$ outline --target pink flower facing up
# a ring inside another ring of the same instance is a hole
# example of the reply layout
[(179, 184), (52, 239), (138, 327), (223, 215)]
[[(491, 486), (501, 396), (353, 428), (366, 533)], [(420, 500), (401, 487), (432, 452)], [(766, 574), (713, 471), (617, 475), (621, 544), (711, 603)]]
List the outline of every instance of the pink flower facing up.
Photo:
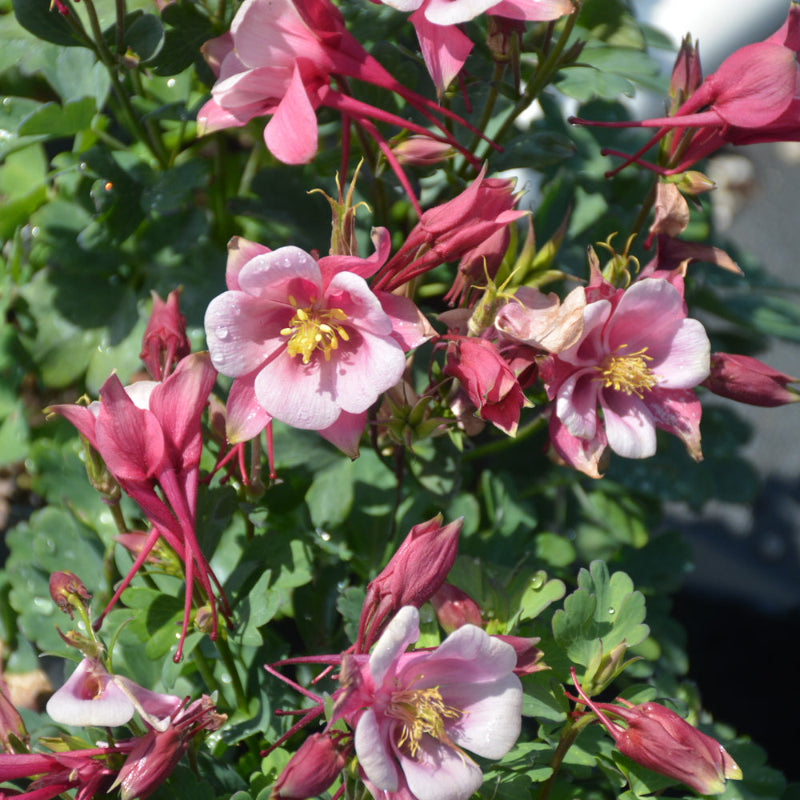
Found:
[(366, 785), (376, 800), (465, 800), (480, 787), (483, 779), (479, 766), (466, 754), (465, 749), (489, 759), (501, 759), (516, 742), (521, 726), (522, 688), (514, 670), (518, 659), (513, 647), (486, 634), (482, 629), (468, 624), (456, 630), (434, 651), (405, 652), (419, 636), (419, 611), (413, 607), (403, 607), (382, 634), (367, 662), (359, 661), (358, 701), (368, 700), (355, 725), (354, 747)]
[(184, 616), (180, 640), (174, 659), (180, 660), (190, 618), (195, 581), (208, 600), (211, 607), (212, 638), (217, 632), (217, 603), (214, 586), (219, 594), (223, 614), (229, 618), (230, 612), (222, 589), (198, 544), (195, 531), (197, 487), (202, 446), (201, 417), (217, 375), (206, 352), (185, 357), (168, 378), (161, 382), (141, 381), (125, 388), (113, 374), (100, 389), (100, 400), (86, 407), (77, 405), (57, 405), (49, 409), (69, 420), (102, 458), (108, 470), (126, 493), (139, 504), (153, 527), (127, 575), (120, 584), (96, 624), (100, 624), (149, 555), (161, 536), (184, 563), (186, 582)]
[(472, 42), (461, 31), (458, 26), (484, 13), (521, 21), (551, 21), (571, 13), (576, 9), (570, 0), (467, 0), (382, 0), (385, 4), (404, 12), (413, 12), (409, 18), (415, 29), (426, 66), (439, 94), (443, 93), (462, 68), (473, 46)]
[[(342, 14), (329, 0), (246, 0), (235, 15), (230, 32), (204, 44), (203, 53), (218, 79), (212, 90), (212, 98), (198, 112), (198, 126), (201, 133), (243, 125), (255, 117), (271, 116), (264, 133), (267, 146), (276, 158), (288, 164), (308, 163), (318, 150), (316, 109), (323, 104), (341, 112), (346, 122), (353, 120), (375, 140), (414, 204), (416, 199), (400, 166), (391, 149), (375, 125), (375, 121), (388, 123), (417, 134), (447, 143), (474, 162), (474, 158), (447, 129), (442, 118), (447, 117), (474, 130), (464, 120), (398, 83), (346, 30)], [(434, 133), (413, 122), (357, 100), (347, 90), (344, 81), (348, 77), (378, 86), (401, 97), (438, 130)], [(346, 172), (347, 151), (344, 147), (342, 174)], [(333, 88), (333, 84), (341, 85), (342, 91)]]
[[(676, 110), (672, 116), (629, 122), (596, 122), (574, 118), (569, 121), (574, 123), (608, 127), (654, 127), (660, 130), (632, 157), (616, 151), (606, 150), (606, 154), (621, 156), (626, 160), (615, 172), (631, 163), (639, 163), (662, 174), (671, 174), (681, 172), (726, 144), (736, 145), (775, 141), (794, 141), (800, 139), (800, 69), (796, 60), (800, 47), (800, 5), (793, 1), (784, 25), (765, 41), (744, 46), (728, 57)], [(669, 149), (669, 167), (661, 167), (638, 160), (646, 151), (675, 129), (691, 129), (692, 133), (687, 141), (676, 137)], [(685, 71), (685, 53), (682, 49), (675, 70)]]
[(205, 316), (205, 329), (212, 360), (220, 372), (234, 378), (229, 401), (229, 426), (241, 442), (256, 435), (273, 417), (295, 428), (315, 430), (353, 458), (358, 454), (358, 443), (365, 426), (367, 411), (382, 393), (400, 381), (405, 368), (405, 351), (427, 339), (427, 327), (419, 311), (409, 299), (371, 290), (364, 279), (373, 273), (388, 254), (388, 233), (382, 228), (373, 233), (378, 249), (369, 260), (351, 256), (325, 256), (318, 261), (298, 247), (288, 246), (274, 251), (240, 239), (235, 242), (229, 256), (226, 280), (229, 290), (211, 301)]
[(701, 458), (699, 424), (701, 406), (691, 389), (708, 377), (710, 344), (701, 322), (687, 318), (682, 293), (666, 280), (651, 278), (636, 281), (628, 290), (614, 290), (608, 285), (587, 291), (587, 298), (601, 297), (585, 305), (583, 334), (574, 345), (542, 362), (541, 373), (549, 398), (554, 401), (550, 417), (550, 439), (556, 451), (568, 464), (594, 477), (599, 477), (598, 464), (606, 445), (618, 454), (628, 458), (647, 458), (656, 452), (656, 427), (681, 437), (693, 458)]
[[(659, 774), (678, 780), (702, 795), (714, 795), (723, 793), (727, 779), (740, 780), (743, 772), (723, 747), (714, 739), (695, 728), (673, 711), (657, 703), (632, 704), (620, 699), (624, 706), (606, 703), (595, 703), (585, 694), (576, 680), (574, 668), (571, 675), (582, 701), (591, 708), (612, 736), (619, 751), (637, 763)], [(625, 728), (609, 717), (617, 718), (627, 723)]]

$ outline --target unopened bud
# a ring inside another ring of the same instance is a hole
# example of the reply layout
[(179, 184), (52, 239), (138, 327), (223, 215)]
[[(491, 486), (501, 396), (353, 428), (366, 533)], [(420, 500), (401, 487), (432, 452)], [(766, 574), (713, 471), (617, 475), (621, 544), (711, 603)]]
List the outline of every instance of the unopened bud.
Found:
[(482, 623), (481, 609), (469, 595), (449, 583), (444, 583), (430, 599), (440, 625), (448, 634), (467, 623), (480, 627)]
[(412, 135), (392, 147), (392, 151), (400, 164), (418, 167), (432, 166), (453, 156), (455, 152), (450, 144), (421, 135)]
[(346, 765), (346, 755), (330, 735), (319, 733), (311, 734), (291, 758), (279, 777), (271, 792), (271, 800), (303, 800), (316, 797), (330, 787)]
[(542, 662), (543, 652), (536, 645), (540, 642), (540, 637), (522, 637), (506, 635), (496, 635), (493, 637), (513, 646), (517, 656), (517, 664), (513, 671), (518, 676), (525, 675), (544, 670), (550, 668)]
[(86, 601), (90, 600), (92, 595), (88, 591), (80, 579), (73, 573), (69, 571), (58, 571), (51, 574), (49, 581), (49, 589), (51, 597), (59, 609), (73, 618), (73, 609), (79, 606), (84, 609), (86, 608)]
[(688, 97), (693, 94), (703, 81), (702, 70), (697, 43), (692, 42), (691, 36), (687, 35), (683, 40), (672, 72), (669, 89), (669, 94), (672, 99), (673, 111), (683, 104)]
[(711, 391), (720, 396), (751, 405), (765, 407), (774, 407), (800, 401), (800, 392), (794, 388), (788, 387), (788, 383), (796, 383), (800, 380), (775, 370), (757, 359), (748, 356), (724, 353), (711, 353), (710, 375), (702, 384)]
[[(612, 736), (619, 751), (637, 763), (657, 773), (680, 781), (702, 795), (721, 794), (724, 790), (727, 779), (742, 779), (742, 771), (723, 747), (716, 740), (693, 727), (675, 712), (657, 703), (619, 705), (607, 703), (594, 703), (584, 692), (576, 680), (574, 667), (572, 673), (574, 683), (582, 701), (588, 705)], [(610, 719), (609, 715), (620, 719), (626, 723), (625, 728)]]
[(191, 348), (187, 337), (185, 318), (180, 312), (179, 307), (180, 288), (169, 293), (167, 300), (163, 301), (158, 294), (152, 292), (153, 305), (143, 338), (140, 356), (152, 377), (157, 381), (164, 380), (169, 374), (174, 363), (189, 355)]

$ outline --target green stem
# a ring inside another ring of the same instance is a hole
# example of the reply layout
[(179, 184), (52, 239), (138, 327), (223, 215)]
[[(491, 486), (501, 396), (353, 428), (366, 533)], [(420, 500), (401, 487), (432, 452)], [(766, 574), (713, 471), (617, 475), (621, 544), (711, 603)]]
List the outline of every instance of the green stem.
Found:
[(462, 457), (462, 462), (469, 462), (513, 448), (517, 443), (531, 435), (544, 425), (545, 418), (540, 415), (525, 425), (517, 431), (516, 438), (506, 437), (475, 448), (475, 449), (466, 453)]
[(115, 59), (105, 41), (93, 0), (84, 0), (83, 4), (88, 16), (94, 42), (94, 49), (97, 56), (108, 72), (115, 96), (121, 107), (121, 111), (132, 133), (145, 144), (162, 167), (167, 167), (167, 155), (159, 137), (153, 138), (139, 119), (130, 99), (119, 78)]
[[(495, 63), (488, 97), (479, 121), (476, 127), (481, 132), (485, 133), (487, 127), (491, 119), (499, 93), (497, 87), (502, 78), (506, 68), (506, 63)], [(469, 151), (475, 151), (483, 139), (476, 133), (469, 147)]]
[[(548, 779), (542, 783), (535, 800), (547, 800), (549, 796), (561, 765), (568, 751), (583, 728), (595, 720), (595, 716), (590, 714), (574, 720), (569, 720), (563, 729), (557, 746), (550, 761), (552, 772)], [(584, 707), (579, 704), (578, 709)]]
[(239, 710), (246, 712), (248, 707), (246, 698), (233, 655), (227, 641), (225, 632), (223, 630), (220, 634), (216, 642), (217, 649), (221, 657), (221, 659), (231, 679), (231, 683)]
[(199, 646), (193, 649), (191, 654), (199, 672), (210, 692), (221, 690), (215, 678), (212, 670), (206, 657)]
[[(576, 3), (575, 11), (566, 19), (564, 30), (558, 40), (538, 66), (532, 80), (528, 84), (516, 104), (506, 116), (497, 132), (493, 136), (493, 140), (498, 143), (502, 143), (502, 141), (520, 114), (527, 109), (549, 83), (560, 66), (559, 62), (579, 15), (581, 3)], [(484, 158), (488, 154), (484, 151)]]
[(124, 28), (126, 11), (125, 0), (115, 0), (116, 20), (116, 52), (118, 57), (122, 57), (125, 51), (124, 38)]

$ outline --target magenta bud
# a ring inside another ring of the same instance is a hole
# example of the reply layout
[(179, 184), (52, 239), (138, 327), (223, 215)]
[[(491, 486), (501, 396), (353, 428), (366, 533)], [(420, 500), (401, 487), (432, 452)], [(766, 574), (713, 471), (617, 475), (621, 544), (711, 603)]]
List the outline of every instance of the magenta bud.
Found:
[(272, 800), (304, 800), (315, 797), (325, 791), (336, 779), (346, 764), (346, 755), (328, 734), (316, 733), (309, 736), (297, 752), (293, 755), (275, 783), (270, 796)]
[[(716, 740), (693, 727), (675, 712), (657, 703), (623, 706), (606, 703), (595, 703), (587, 697), (577, 682), (573, 667), (572, 674), (576, 688), (582, 699), (592, 710), (613, 737), (619, 752), (637, 763), (657, 773), (678, 780), (704, 796), (724, 792), (726, 779), (742, 779), (741, 769), (722, 746)], [(610, 719), (608, 715), (618, 717), (627, 724), (625, 728)]]
[(463, 518), (443, 526), (441, 514), (428, 521), (414, 526), (381, 573), (368, 584), (365, 601), (360, 620), (356, 652), (361, 652), (366, 649), (376, 640), (385, 621), (405, 606), (414, 606), (418, 608), (428, 601), (444, 582), (455, 560)]
[(682, 41), (671, 76), (669, 91), (670, 96), (680, 105), (702, 84), (703, 79), (698, 46), (696, 42), (692, 42), (691, 36), (687, 35)]
[(789, 388), (787, 384), (796, 382), (800, 379), (789, 376), (774, 369), (754, 358), (748, 356), (723, 353), (711, 353), (711, 375), (702, 383), (715, 394), (747, 404), (765, 407), (774, 407), (800, 401), (800, 393), (795, 389)]
[(158, 381), (164, 380), (171, 370), (173, 362), (177, 362), (189, 354), (191, 349), (186, 332), (185, 318), (180, 312), (178, 302), (180, 289), (170, 291), (166, 303), (156, 293), (152, 291), (153, 305), (143, 338), (140, 356), (151, 375)]
[(455, 152), (451, 145), (446, 142), (441, 142), (423, 135), (412, 135), (395, 145), (392, 150), (400, 163), (418, 167), (432, 166), (451, 157)]
[(482, 623), (481, 609), (469, 595), (451, 584), (444, 583), (430, 599), (440, 624), (448, 634), (467, 623), (480, 627)]
[(78, 604), (85, 606), (85, 601), (91, 600), (91, 595), (82, 582), (75, 574), (69, 571), (59, 571), (51, 574), (49, 581), (49, 589), (51, 597), (60, 610), (73, 618), (73, 608)]

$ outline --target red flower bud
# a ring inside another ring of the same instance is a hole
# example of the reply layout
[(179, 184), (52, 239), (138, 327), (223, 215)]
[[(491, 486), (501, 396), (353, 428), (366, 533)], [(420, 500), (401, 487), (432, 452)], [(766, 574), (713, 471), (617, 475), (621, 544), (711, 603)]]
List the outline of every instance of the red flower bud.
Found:
[(180, 289), (171, 291), (165, 303), (155, 292), (152, 293), (153, 305), (143, 338), (140, 356), (151, 375), (158, 381), (164, 380), (171, 370), (172, 364), (189, 355), (191, 349), (186, 333), (185, 317), (180, 313), (178, 302)]
[(540, 642), (540, 637), (522, 637), (506, 635), (497, 635), (493, 637), (513, 646), (517, 656), (517, 664), (513, 671), (518, 676), (525, 675), (550, 668), (540, 661), (544, 654), (536, 645)]
[(481, 609), (470, 596), (451, 584), (444, 583), (430, 599), (440, 624), (445, 631), (449, 633), (466, 624), (470, 624), (481, 627), (482, 623)]
[(449, 143), (440, 141), (421, 135), (413, 135), (395, 145), (392, 149), (399, 163), (419, 167), (434, 165), (454, 155), (455, 151)]
[(787, 384), (796, 382), (800, 379), (792, 377), (773, 369), (759, 360), (748, 356), (722, 353), (711, 353), (711, 375), (702, 383), (715, 394), (747, 404), (766, 407), (774, 407), (800, 400), (800, 393), (795, 389), (787, 388)]
[[(727, 779), (742, 779), (742, 771), (724, 748), (714, 739), (695, 728), (673, 711), (656, 703), (622, 706), (604, 703), (595, 703), (587, 697), (576, 680), (574, 667), (571, 671), (576, 688), (582, 699), (592, 710), (613, 737), (619, 751), (637, 763), (659, 774), (678, 780), (704, 796), (723, 792)], [(608, 714), (621, 718), (627, 725), (626, 729), (609, 719)]]
[(303, 800), (317, 796), (326, 790), (336, 779), (346, 764), (346, 754), (337, 745), (330, 736), (320, 733), (315, 733), (308, 737), (304, 743), (291, 758), (279, 777), (271, 792), (271, 800)]
[(364, 652), (376, 640), (385, 621), (402, 607), (410, 605), (418, 608), (428, 601), (444, 582), (454, 562), (463, 518), (442, 526), (442, 516), (438, 515), (429, 521), (414, 526), (389, 562), (375, 579), (369, 583), (359, 625), (356, 652)]

